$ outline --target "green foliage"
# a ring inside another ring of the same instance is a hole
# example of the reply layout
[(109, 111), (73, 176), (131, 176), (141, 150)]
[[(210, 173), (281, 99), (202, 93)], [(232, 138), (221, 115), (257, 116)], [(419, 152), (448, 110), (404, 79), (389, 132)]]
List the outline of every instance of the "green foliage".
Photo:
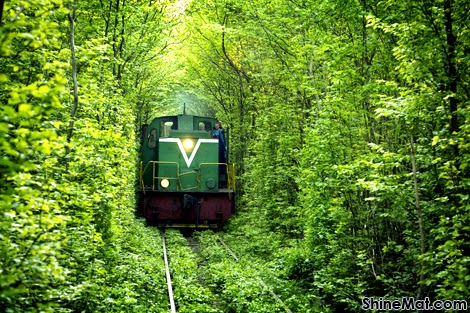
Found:
[(164, 269), (162, 251), (158, 230), (144, 226), (145, 221), (132, 221), (132, 216), (128, 216), (128, 222), (119, 233), (121, 234), (119, 238), (113, 238), (112, 244), (100, 250), (101, 260), (93, 261), (93, 268), (88, 270), (88, 276), (81, 285), (77, 286), (80, 293), (72, 304), (76, 311), (80, 308), (95, 312), (167, 312), (168, 302), (165, 288)]
[[(65, 81), (64, 72), (65, 64), (60, 60), (53, 60), (60, 52), (60, 40), (62, 36), (59, 30), (57, 18), (61, 9), (60, 2), (52, 1), (33, 2), (23, 3), (22, 8), (15, 8), (11, 2), (4, 9), (4, 19), (9, 21), (0, 27), (0, 99), (2, 103), (0, 110), (2, 118), (0, 122), (0, 263), (0, 306), (7, 312), (34, 312), (40, 310), (44, 312), (61, 311), (53, 299), (61, 295), (53, 288), (64, 283), (67, 271), (61, 264), (65, 256), (61, 251), (62, 244), (66, 237), (65, 225), (68, 219), (60, 205), (60, 195), (57, 191), (58, 177), (55, 170), (60, 166), (59, 155), (64, 143), (56, 132), (61, 123), (48, 118), (52, 112), (61, 108), (60, 97), (64, 90)], [(56, 5), (59, 10), (52, 12), (46, 10)], [(41, 20), (35, 19), (39, 15), (43, 15)]]
[(172, 284), (175, 304), (178, 312), (221, 312), (214, 305), (216, 299), (214, 295), (201, 281), (198, 270), (198, 260), (186, 241), (178, 231), (174, 230), (167, 230), (165, 234), (167, 245), (169, 265), (172, 276)]
[[(239, 217), (231, 221), (228, 229), (241, 240), (249, 242), (242, 249), (247, 253), (287, 265), (286, 273), (324, 304), (324, 309), (356, 311), (363, 296), (392, 297), (428, 295), (435, 299), (468, 298), (468, 160), (468, 60), (464, 53), (470, 43), (463, 13), (464, 1), (442, 1), (431, 5), (425, 1), (414, 3), (399, 0), (381, 1), (311, 1), (282, 3), (267, 0), (230, 2), (197, 1), (192, 4), (191, 11), (195, 58), (194, 75), (232, 126), (235, 133), (232, 153), (238, 164), (240, 188), (238, 192)], [(292, 256), (281, 252), (286, 246), (296, 252)]]
[[(224, 266), (228, 274), (212, 274), (220, 279), (226, 276), (240, 275), (242, 281), (248, 280), (242, 272), (248, 273), (248, 277), (256, 277), (264, 292), (272, 291), (283, 301), (284, 306), (276, 302), (277, 309), (288, 308), (293, 312), (329, 312), (328, 308), (322, 305), (320, 297), (309, 290), (309, 286), (302, 285), (306, 278), (314, 273), (309, 259), (305, 254), (306, 250), (299, 239), (286, 242), (281, 233), (267, 233), (259, 232), (251, 228), (249, 222), (240, 220), (242, 219), (236, 216), (232, 221), (227, 233), (220, 234), (228, 245), (242, 261), (233, 266), (233, 260), (228, 257), (228, 252), (225, 247), (220, 246), (213, 238), (202, 236), (201, 241), (206, 242), (210, 249), (204, 249), (205, 259), (218, 263), (217, 268)], [(270, 303), (274, 299), (268, 297), (262, 299)], [(249, 286), (243, 293), (248, 293), (251, 288)], [(241, 272), (233, 274), (233, 270)], [(240, 288), (245, 288), (241, 283)], [(258, 230), (262, 230), (262, 224)]]
[[(79, 103), (77, 113), (71, 118), (72, 92), (70, 58), (68, 9), (59, 1), (13, 1), (5, 5), (0, 32), (0, 98), (2, 102), (0, 128), (0, 183), (2, 187), (0, 195), (0, 306), (4, 312), (75, 312), (79, 311), (102, 312), (142, 311), (163, 312), (167, 309), (160, 247), (155, 230), (146, 228), (134, 218), (137, 151), (135, 134), (136, 94), (149, 87), (131, 90), (134, 85), (142, 85), (142, 73), (126, 72), (127, 65), (143, 63), (154, 69), (144, 58), (155, 58), (153, 51), (158, 44), (160, 18), (154, 15), (161, 7), (123, 7), (116, 13), (113, 8), (96, 10), (98, 2), (80, 3), (77, 10), (81, 22), (75, 21), (75, 46), (78, 68)], [(130, 25), (142, 25), (141, 20), (148, 21), (148, 38), (133, 33)], [(106, 14), (118, 14), (112, 18), (129, 14), (128, 24), (111, 23)], [(130, 36), (126, 47), (115, 44), (126, 36)]]
[[(5, 3), (0, 30), (0, 226), (0, 305), (5, 312), (129, 311), (166, 311), (161, 256), (156, 232), (133, 220), (137, 155), (136, 130), (156, 114), (182, 113), (182, 103), (187, 101), (193, 113), (216, 114), (231, 131), (230, 157), (237, 163), (239, 215), (229, 222), (227, 239), (244, 258), (235, 264), (209, 234), (198, 234), (198, 240), (214, 248), (201, 251), (201, 258), (212, 263), (198, 268), (196, 259), (188, 247), (171, 251), (175, 268), (178, 301), (183, 311), (282, 312), (258, 280), (262, 278), (280, 294), (290, 308), (300, 311), (358, 311), (362, 296), (392, 297), (429, 295), (433, 299), (467, 299), (469, 294), (469, 189), (470, 135), (468, 78), (470, 42), (465, 1), (343, 1), (193, 1), (184, 8), (170, 1), (148, 2), (91, 1), (78, 3), (74, 34), (79, 94), (79, 109), (71, 117), (72, 99), (68, 10), (61, 0), (31, 1), (16, 0)], [(169, 231), (169, 241), (177, 245), (185, 243)], [(208, 288), (197, 287), (200, 279), (207, 283)]]
[(273, 274), (266, 268), (264, 268), (262, 263), (258, 263), (253, 260), (248, 260), (244, 259), (237, 262), (234, 261), (227, 250), (217, 241), (217, 237), (209, 231), (194, 234), (200, 244), (200, 258), (207, 264), (200, 269), (204, 283), (217, 296), (217, 304), (221, 312), (285, 312), (285, 309), (277, 303), (269, 292), (269, 287), (265, 287), (261, 282), (266, 277)]

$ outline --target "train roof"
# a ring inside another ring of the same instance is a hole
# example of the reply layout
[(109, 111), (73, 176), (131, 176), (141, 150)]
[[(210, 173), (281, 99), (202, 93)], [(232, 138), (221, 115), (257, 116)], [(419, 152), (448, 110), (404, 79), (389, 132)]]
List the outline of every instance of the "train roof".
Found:
[(158, 119), (171, 118), (184, 116), (200, 118), (214, 119), (218, 119), (217, 118), (209, 116), (203, 116), (188, 114), (179, 114), (175, 115), (168, 115), (155, 117), (154, 119)]

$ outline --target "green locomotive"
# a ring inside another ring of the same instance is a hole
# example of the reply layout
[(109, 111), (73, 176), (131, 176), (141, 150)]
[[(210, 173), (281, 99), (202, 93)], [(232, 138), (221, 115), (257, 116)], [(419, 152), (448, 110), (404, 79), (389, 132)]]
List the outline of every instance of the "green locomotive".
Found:
[(228, 153), (228, 136), (216, 123), (220, 125), (215, 118), (182, 114), (175, 116), (166, 116), (155, 118), (150, 124), (143, 127), (140, 172), (140, 206), (143, 213), (148, 222), (163, 227), (215, 227), (223, 221), (228, 219), (235, 211), (235, 185), (234, 164), (227, 161)]

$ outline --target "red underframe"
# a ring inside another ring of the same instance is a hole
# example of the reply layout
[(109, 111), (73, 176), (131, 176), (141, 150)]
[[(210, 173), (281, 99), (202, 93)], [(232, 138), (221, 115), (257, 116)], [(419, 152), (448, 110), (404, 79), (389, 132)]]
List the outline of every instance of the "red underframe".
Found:
[[(148, 221), (154, 223), (187, 223), (191, 224), (218, 223), (230, 218), (234, 212), (234, 192), (229, 192), (223, 192), (146, 192), (145, 196), (144, 207), (145, 216)], [(185, 194), (192, 197), (193, 203), (184, 208), (184, 198)], [(199, 220), (197, 217), (198, 205), (199, 207)]]

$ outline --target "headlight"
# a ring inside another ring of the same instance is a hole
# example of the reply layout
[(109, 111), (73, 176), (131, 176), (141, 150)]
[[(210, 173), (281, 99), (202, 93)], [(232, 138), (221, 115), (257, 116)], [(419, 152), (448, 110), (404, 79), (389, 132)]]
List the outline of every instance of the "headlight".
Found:
[(184, 145), (185, 150), (191, 150), (193, 148), (194, 144), (192, 140), (190, 139), (185, 139), (183, 142), (183, 147)]
[(164, 189), (168, 188), (170, 183), (168, 179), (164, 178), (166, 179), (162, 179), (160, 183), (161, 187), (166, 188)]

